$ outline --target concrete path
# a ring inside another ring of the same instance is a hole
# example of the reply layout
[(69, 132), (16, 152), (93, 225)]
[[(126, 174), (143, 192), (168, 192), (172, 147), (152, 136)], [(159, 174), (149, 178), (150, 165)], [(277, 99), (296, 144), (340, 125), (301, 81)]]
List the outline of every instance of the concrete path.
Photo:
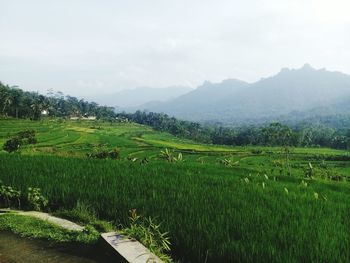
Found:
[(39, 212), (35, 211), (21, 211), (17, 210), (1, 209), (1, 211), (5, 212), (1, 214), (6, 214), (6, 212), (9, 212), (14, 213), (18, 215), (28, 216), (37, 218), (51, 223), (71, 231), (83, 231), (84, 227), (81, 226), (68, 220), (59, 218), (48, 214), (48, 213)]
[(29, 216), (44, 220), (56, 225), (57, 225), (68, 230), (75, 231), (83, 231), (84, 229), (85, 228), (81, 226), (68, 220), (52, 216), (47, 213), (32, 211), (28, 211), (23, 212), (19, 212), (18, 214), (20, 215)]
[(133, 263), (164, 263), (157, 256), (152, 253), (138, 241), (124, 236), (116, 232), (111, 232), (109, 233), (105, 233), (101, 234), (102, 238), (122, 257), (128, 262)]
[[(134, 263), (164, 263), (160, 259), (139, 242), (137, 240), (129, 238), (116, 232), (102, 233), (101, 236), (122, 258), (124, 258), (127, 262)], [(68, 220), (59, 218), (42, 212), (32, 211), (24, 211), (5, 209), (0, 209), (0, 216), (7, 213), (11, 213), (23, 216), (27, 216), (37, 218), (46, 221), (63, 228), (72, 231), (83, 231), (84, 227), (81, 226)]]

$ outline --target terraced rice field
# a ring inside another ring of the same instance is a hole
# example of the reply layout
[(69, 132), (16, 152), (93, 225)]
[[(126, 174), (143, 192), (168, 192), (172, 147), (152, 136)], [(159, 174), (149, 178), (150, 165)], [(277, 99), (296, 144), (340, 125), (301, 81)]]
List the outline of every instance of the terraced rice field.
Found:
[[(151, 217), (162, 223), (162, 230), (170, 233), (174, 258), (188, 262), (350, 262), (350, 223), (348, 216), (350, 209), (350, 188), (348, 180), (350, 166), (347, 152), (329, 149), (293, 149), (290, 157), (291, 177), (287, 172), (284, 152), (279, 148), (257, 147), (231, 147), (200, 144), (155, 131), (148, 127), (130, 123), (76, 122), (57, 120), (46, 120), (38, 122), (23, 120), (0, 120), (0, 147), (9, 136), (24, 129), (33, 129), (37, 131), (38, 144), (24, 147), (19, 154), (0, 153), (0, 180), (21, 190), (29, 186), (40, 187), (49, 199), (51, 210), (74, 207), (79, 200), (94, 209), (101, 218), (113, 221), (116, 225), (127, 223), (128, 211), (134, 207), (142, 215)], [(119, 148), (121, 155), (121, 160), (92, 160), (85, 157), (87, 153), (104, 148), (108, 149)], [(183, 152), (184, 162), (170, 163), (160, 158), (158, 153), (166, 147), (174, 150), (175, 154)], [(304, 178), (310, 162), (314, 168), (314, 179)], [(150, 161), (144, 165), (127, 157), (146, 158)]]

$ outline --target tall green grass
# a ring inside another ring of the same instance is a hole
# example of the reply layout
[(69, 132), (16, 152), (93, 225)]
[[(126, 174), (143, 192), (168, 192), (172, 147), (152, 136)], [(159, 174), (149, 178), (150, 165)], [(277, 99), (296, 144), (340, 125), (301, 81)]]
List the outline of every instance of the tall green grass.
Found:
[(348, 184), (314, 180), (308, 182), (307, 187), (300, 185), (301, 178), (281, 176), (276, 181), (243, 168), (236, 168), (194, 163), (168, 163), (155, 161), (143, 166), (128, 161), (89, 160), (48, 156), (1, 155), (0, 177), (4, 182), (22, 190), (29, 186), (40, 187), (51, 202), (51, 209), (66, 208), (73, 208), (77, 202), (83, 202), (93, 208), (101, 218), (112, 220), (116, 223), (126, 224), (129, 209), (136, 208), (141, 215), (155, 217), (162, 222), (162, 231), (170, 231), (173, 252), (176, 257), (188, 262), (347, 262), (350, 258), (350, 246), (349, 242), (350, 226), (348, 215), (350, 208), (350, 188)]
[[(0, 147), (9, 136), (24, 129), (34, 129), (37, 133), (38, 143), (21, 149), (19, 154), (0, 153), (0, 180), (20, 190), (30, 187), (39, 187), (50, 200), (50, 208), (54, 211), (62, 208), (71, 209), (81, 202), (95, 211), (101, 219), (113, 220), (117, 224), (127, 224), (129, 210), (135, 207), (140, 215), (155, 217), (162, 222), (162, 231), (170, 231), (174, 256), (187, 262), (350, 262), (350, 227), (348, 217), (350, 209), (350, 186), (345, 182), (335, 182), (317, 179), (302, 182), (304, 171), (310, 161), (315, 168), (320, 168), (322, 156), (334, 156), (348, 154), (340, 150), (296, 148), (291, 151), (292, 176), (279, 175), (277, 163), (283, 162), (284, 158), (280, 148), (256, 147), (235, 147), (206, 145), (180, 139), (165, 133), (159, 133), (145, 126), (129, 123), (124, 124), (100, 122), (76, 122), (53, 119), (40, 121), (18, 120), (0, 120)], [(85, 154), (101, 147), (109, 149), (119, 148), (122, 157), (120, 161), (100, 160), (85, 159)], [(159, 152), (168, 146), (177, 153), (182, 152), (185, 160), (181, 163), (168, 163), (158, 158)], [(331, 159), (323, 163), (330, 169), (348, 176), (350, 165), (345, 161), (335, 161)], [(128, 156), (140, 158), (147, 157), (150, 162), (144, 165), (126, 160)], [(223, 165), (222, 159), (227, 159), (230, 166)]]

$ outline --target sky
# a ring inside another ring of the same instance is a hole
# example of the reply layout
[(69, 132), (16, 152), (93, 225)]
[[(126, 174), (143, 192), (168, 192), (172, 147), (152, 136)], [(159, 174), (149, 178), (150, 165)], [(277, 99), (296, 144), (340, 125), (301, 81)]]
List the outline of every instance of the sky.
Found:
[(0, 82), (11, 85), (16, 85), (25, 90), (37, 91), (43, 93), (50, 89), (77, 96), (112, 93), (120, 90), (144, 86), (159, 88), (171, 86), (189, 86), (194, 88), (206, 80), (217, 82), (229, 78), (234, 78), (251, 82), (276, 74), (283, 67), (298, 68), (309, 62), (313, 67), (339, 71), (350, 74), (350, 0), (247, 0), (243, 1), (229, 0), (103, 0), (62, 0), (58, 1), (48, 0), (0, 0)]

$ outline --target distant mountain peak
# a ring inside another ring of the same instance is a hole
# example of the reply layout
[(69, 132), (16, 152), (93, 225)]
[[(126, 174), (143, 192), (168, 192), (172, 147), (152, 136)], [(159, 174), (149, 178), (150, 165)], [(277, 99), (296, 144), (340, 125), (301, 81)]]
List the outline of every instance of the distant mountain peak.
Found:
[(302, 70), (315, 70), (309, 63), (305, 63), (301, 69)]
[[(283, 67), (285, 68), (282, 68), (280, 72), (282, 73), (291, 71), (291, 69), (287, 67)], [(262, 79), (264, 79), (263, 77)]]
[(282, 68), (278, 74), (267, 79), (273, 79), (277, 76), (278, 77), (282, 76), (283, 77), (290, 77), (295, 78), (295, 74), (300, 75), (300, 74), (305, 75), (310, 75), (310, 76), (317, 72), (322, 72), (321, 70), (317, 70), (310, 65), (309, 63), (305, 63), (301, 68), (291, 68), (293, 69), (286, 67)]
[(249, 84), (245, 82), (237, 79), (226, 79), (220, 82), (216, 82), (204, 81), (205, 82), (196, 89), (192, 91), (194, 92), (201, 91), (212, 91), (214, 90), (222, 92), (225, 90), (226, 91), (231, 91), (235, 89), (239, 88), (245, 85), (247, 85)]
[(280, 72), (281, 73), (287, 73), (295, 71), (315, 71), (315, 67), (314, 69), (309, 63), (305, 63), (301, 68), (297, 69), (291, 69), (287, 67), (282, 68)]

